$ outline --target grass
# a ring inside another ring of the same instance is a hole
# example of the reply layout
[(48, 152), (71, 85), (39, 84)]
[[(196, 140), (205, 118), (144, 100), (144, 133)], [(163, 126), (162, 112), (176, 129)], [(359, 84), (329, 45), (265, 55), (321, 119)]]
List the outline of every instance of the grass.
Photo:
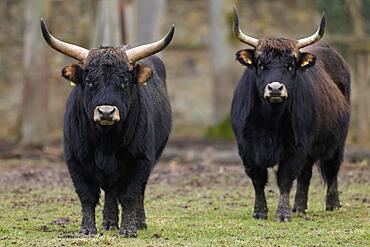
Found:
[(204, 138), (212, 140), (233, 140), (234, 136), (233, 132), (232, 131), (230, 116), (227, 116), (225, 119), (214, 125), (209, 127), (204, 135)]
[[(369, 211), (370, 207), (369, 164), (348, 164), (341, 174), (341, 199), (343, 207), (339, 211), (329, 212), (324, 211), (324, 187), (317, 173), (314, 177), (309, 196), (309, 212), (304, 216), (294, 216), (291, 223), (276, 223), (274, 219), (278, 195), (275, 180), (272, 176), (266, 190), (269, 209), (269, 220), (255, 220), (251, 218), (253, 207), (253, 190), (250, 182), (243, 173), (241, 166), (233, 166), (190, 164), (179, 165), (175, 163), (161, 164), (156, 167), (147, 190), (146, 204), (148, 231), (139, 231), (137, 239), (124, 239), (118, 236), (118, 231), (101, 232), (101, 218), (102, 205), (97, 206), (97, 221), (99, 232), (98, 237), (79, 237), (77, 233), (79, 228), (81, 214), (79, 202), (62, 165), (32, 164), (28, 162), (22, 170), (12, 162), (0, 176), (8, 176), (8, 180), (0, 180), (0, 246), (370, 246), (370, 224)], [(5, 167), (1, 161), (0, 170)], [(32, 170), (33, 174), (26, 173)]]

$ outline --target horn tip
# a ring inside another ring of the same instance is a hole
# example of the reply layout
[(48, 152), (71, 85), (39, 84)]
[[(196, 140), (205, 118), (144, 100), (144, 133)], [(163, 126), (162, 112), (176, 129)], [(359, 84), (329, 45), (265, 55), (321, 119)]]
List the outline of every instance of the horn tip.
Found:
[(238, 37), (239, 35), (239, 22), (237, 10), (235, 4), (233, 7), (234, 12), (233, 25), (233, 31), (235, 36)]
[(236, 6), (234, 5), (233, 5), (234, 19), (237, 18), (238, 15)]
[(46, 42), (50, 45), (51, 45), (51, 39), (49, 31), (45, 22), (42, 17), (41, 20), (41, 31), (44, 38)]
[(46, 25), (44, 19), (42, 18), (40, 18), (40, 22), (42, 28), (43, 27)]
[(321, 38), (324, 34), (325, 26), (325, 12), (324, 10), (321, 18), (321, 20), (319, 30), (319, 34)]
[(165, 38), (164, 42), (167, 44), (169, 44), (171, 41), (174, 35), (175, 30), (175, 26), (176, 25), (172, 24), (168, 33)]
[(41, 29), (44, 36), (48, 33), (48, 29), (45, 22), (43, 18), (42, 17), (40, 21), (41, 27)]
[(172, 24), (170, 28), (170, 32), (173, 33), (174, 33), (175, 29), (175, 24)]

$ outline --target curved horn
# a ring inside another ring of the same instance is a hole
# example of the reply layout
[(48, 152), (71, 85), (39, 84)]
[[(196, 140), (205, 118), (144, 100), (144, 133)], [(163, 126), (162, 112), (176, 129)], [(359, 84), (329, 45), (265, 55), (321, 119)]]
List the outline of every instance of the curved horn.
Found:
[(133, 64), (137, 61), (144, 58), (159, 52), (167, 47), (170, 43), (173, 37), (175, 29), (175, 25), (172, 25), (169, 31), (166, 35), (165, 37), (158, 41), (152, 43), (139, 46), (125, 51), (129, 60), (130, 63)]
[(251, 46), (256, 47), (258, 43), (258, 39), (245, 35), (241, 30), (239, 24), (238, 16), (236, 7), (235, 5), (233, 6), (234, 12), (234, 18), (233, 27), (234, 35), (242, 42)]
[(321, 20), (320, 25), (317, 30), (314, 34), (306, 38), (300, 39), (297, 41), (297, 45), (298, 49), (300, 49), (307, 46), (312, 44), (318, 41), (323, 37), (325, 28), (325, 13), (324, 11)]
[(86, 49), (75, 45), (64, 42), (57, 39), (51, 35), (43, 19), (41, 17), (41, 28), (43, 36), (46, 42), (54, 49), (58, 51), (79, 61), (83, 61), (87, 56), (89, 52), (90, 51)]

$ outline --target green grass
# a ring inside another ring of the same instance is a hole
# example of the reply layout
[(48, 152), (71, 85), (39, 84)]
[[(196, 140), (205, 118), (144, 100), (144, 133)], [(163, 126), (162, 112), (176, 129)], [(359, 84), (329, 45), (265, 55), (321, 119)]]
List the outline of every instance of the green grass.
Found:
[(232, 131), (231, 124), (230, 116), (227, 116), (225, 119), (216, 124), (207, 128), (205, 135), (204, 133), (204, 138), (212, 140), (233, 140), (234, 136)]
[[(104, 233), (100, 232), (102, 219), (101, 215), (102, 205), (97, 206), (97, 221), (99, 232), (99, 237), (80, 237), (76, 234), (79, 228), (81, 214), (79, 202), (70, 184), (60, 186), (32, 183), (27, 187), (27, 183), (20, 186), (15, 185), (1, 191), (0, 198), (0, 246), (370, 246), (370, 233), (369, 202), (370, 186), (363, 178), (363, 171), (342, 183), (340, 195), (343, 207), (336, 212), (325, 212), (324, 207), (324, 187), (316, 173), (310, 192), (309, 211), (305, 216), (294, 216), (291, 223), (276, 223), (274, 219), (278, 195), (274, 177), (266, 189), (269, 208), (269, 220), (255, 220), (251, 218), (254, 198), (251, 185), (242, 172), (241, 167), (208, 167), (196, 170), (191, 164), (175, 167), (162, 164), (156, 172), (147, 189), (146, 205), (148, 230), (138, 232), (138, 239), (124, 239), (118, 236), (118, 231)], [(70, 221), (63, 224), (51, 224), (54, 220), (67, 217)], [(351, 169), (361, 169), (368, 172), (370, 166), (351, 166)], [(161, 173), (166, 173), (168, 177), (163, 177)]]

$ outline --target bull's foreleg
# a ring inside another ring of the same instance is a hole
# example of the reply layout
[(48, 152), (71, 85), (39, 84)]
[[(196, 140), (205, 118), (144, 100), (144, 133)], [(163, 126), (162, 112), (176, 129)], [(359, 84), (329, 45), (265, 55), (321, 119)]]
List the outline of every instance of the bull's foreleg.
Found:
[(130, 175), (130, 180), (124, 193), (118, 195), (119, 200), (122, 207), (122, 218), (120, 230), (119, 232), (121, 236), (126, 237), (136, 237), (137, 235), (138, 223), (143, 223), (138, 221), (138, 211), (140, 216), (144, 218), (144, 224), (145, 222), (145, 218), (143, 200), (143, 193), (144, 187), (149, 177), (151, 169), (151, 164), (146, 160), (141, 160), (132, 166), (136, 168)]
[(80, 230), (80, 234), (85, 235), (93, 235), (97, 234), (97, 230), (95, 220), (95, 208), (97, 203), (99, 199), (99, 194), (100, 190), (98, 185), (93, 182), (88, 180), (78, 172), (70, 169), (70, 173), (76, 192), (78, 195), (81, 202), (82, 210), (82, 221)]
[(305, 153), (301, 151), (296, 153), (296, 155), (292, 156), (289, 160), (280, 162), (277, 174), (277, 182), (279, 189), (280, 195), (277, 209), (276, 214), (276, 220), (279, 222), (286, 222), (291, 220), (290, 194), (292, 186), (294, 180), (303, 168), (300, 164), (306, 164), (307, 162)]
[(268, 212), (264, 189), (266, 185), (268, 176), (267, 173), (267, 169), (260, 168), (256, 166), (251, 168), (250, 167), (246, 167), (246, 172), (248, 175), (252, 180), (255, 192), (255, 200), (253, 216), (254, 219), (267, 219), (267, 212)]
[(136, 215), (136, 204), (135, 199), (124, 196), (125, 197), (121, 197), (120, 202), (122, 206), (122, 217), (121, 224), (119, 232), (120, 235), (124, 237), (135, 237), (137, 236)]
[(103, 218), (102, 229), (105, 230), (111, 230), (118, 229), (118, 206), (117, 195), (115, 191), (106, 191), (105, 194), (105, 199), (103, 213)]
[(301, 213), (305, 213), (305, 211), (307, 208), (308, 193), (310, 182), (312, 175), (313, 160), (309, 160), (297, 178), (297, 188), (293, 210), (293, 212)]
[(146, 183), (143, 185), (143, 189), (142, 192), (137, 199), (137, 207), (136, 220), (137, 228), (140, 229), (147, 229), (146, 218), (144, 206), (144, 199)]
[(280, 193), (280, 195), (277, 209), (276, 214), (276, 220), (279, 222), (283, 222), (290, 221), (291, 217), (290, 198), (289, 198), (292, 185), (294, 178), (291, 173), (292, 173), (291, 169), (289, 169), (288, 165), (281, 165), (280, 163), (279, 168), (277, 174), (277, 181)]

